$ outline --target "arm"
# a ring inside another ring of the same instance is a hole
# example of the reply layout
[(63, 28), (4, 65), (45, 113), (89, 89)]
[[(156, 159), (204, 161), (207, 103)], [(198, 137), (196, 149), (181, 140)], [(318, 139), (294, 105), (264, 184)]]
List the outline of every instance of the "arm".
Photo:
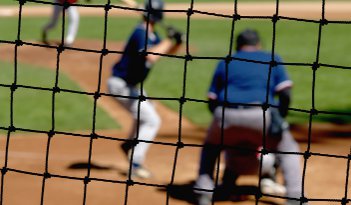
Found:
[[(287, 116), (288, 112), (289, 105), (291, 101), (291, 89), (293, 85), (292, 81), (289, 78), (284, 66), (282, 65), (278, 65), (278, 66), (274, 68), (274, 72), (275, 76), (274, 78), (275, 84), (275, 94), (278, 95), (279, 101), (279, 109), (278, 109), (280, 114), (283, 118)], [(279, 56), (275, 56), (278, 62), (282, 62), (281, 58)]]
[[(166, 54), (170, 54), (174, 53), (178, 51), (180, 47), (180, 44), (173, 43), (173, 41), (172, 40), (167, 38), (168, 39), (166, 39), (162, 41), (158, 44), (147, 50), (150, 52)], [(150, 63), (152, 64), (159, 60), (160, 57), (162, 57), (161, 55), (157, 55), (149, 54), (146, 56), (146, 60)]]
[(292, 88), (288, 87), (282, 90), (277, 93), (279, 98), (279, 112), (281, 116), (285, 118), (287, 116), (288, 112), (289, 105), (291, 100), (291, 89)]
[(211, 82), (207, 97), (208, 97), (208, 109), (213, 113), (216, 108), (218, 105), (218, 96), (220, 92), (223, 88), (223, 79), (221, 76), (221, 70), (223, 70), (223, 68), (224, 62), (222, 61), (220, 62), (219, 62), (216, 69)]

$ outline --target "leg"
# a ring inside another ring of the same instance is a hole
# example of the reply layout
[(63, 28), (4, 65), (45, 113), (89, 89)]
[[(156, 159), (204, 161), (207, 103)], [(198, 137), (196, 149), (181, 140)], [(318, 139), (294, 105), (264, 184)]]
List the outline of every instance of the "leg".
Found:
[[(302, 193), (302, 169), (300, 163), (300, 156), (293, 154), (277, 154), (283, 174), (285, 183), (286, 184), (287, 194), (288, 197), (300, 198)], [(291, 152), (300, 152), (299, 146), (291, 134), (289, 130), (284, 130), (282, 138), (278, 145), (278, 151)], [(298, 201), (288, 200), (287, 204), (294, 204), (295, 201), (297, 205), (300, 204)]]
[[(140, 108), (139, 131), (138, 136), (137, 135), (137, 129), (133, 129), (130, 137), (138, 137), (138, 139), (138, 140), (153, 141), (156, 136), (161, 124), (161, 120), (154, 107), (150, 101), (145, 101), (141, 103)], [(136, 146), (134, 150), (133, 163), (141, 165), (144, 161), (146, 153), (151, 143), (139, 142)], [(135, 101), (131, 108), (132, 113), (136, 123), (137, 123), (138, 103), (139, 102)]]
[(261, 189), (261, 192), (265, 194), (275, 195), (284, 196), (286, 195), (286, 187), (280, 184), (275, 181), (276, 169), (275, 165), (276, 163), (276, 156), (271, 153), (263, 156), (262, 167)]
[[(58, 5), (54, 5), (53, 8), (53, 13), (51, 17), (51, 19), (48, 24), (45, 25), (42, 32), (42, 41), (46, 44), (48, 44), (47, 39), (47, 32), (54, 28), (57, 24), (60, 14), (62, 11), (62, 7)], [(56, 3), (58, 2), (56, 1), (55, 1)]]
[(239, 176), (239, 175), (232, 170), (226, 168), (223, 174), (222, 181), (222, 183), (216, 190), (214, 198), (220, 200), (227, 200), (231, 197), (236, 186), (236, 182)]
[(79, 13), (77, 7), (73, 6), (70, 6), (67, 10), (67, 12), (69, 19), (68, 25), (67, 36), (65, 40), (65, 45), (69, 46), (70, 45), (73, 43), (76, 37), (78, 31), (79, 23)]
[(194, 190), (197, 196), (198, 205), (207, 205), (211, 204), (214, 188), (215, 188), (213, 180), (213, 174), (217, 158), (219, 157), (221, 151), (219, 147), (212, 143), (211, 142), (213, 138), (219, 137), (220, 129), (218, 123), (216, 119), (214, 119), (208, 131), (205, 143), (201, 151), (201, 155), (199, 173), (198, 177), (194, 185), (194, 189), (205, 189), (209, 191)]

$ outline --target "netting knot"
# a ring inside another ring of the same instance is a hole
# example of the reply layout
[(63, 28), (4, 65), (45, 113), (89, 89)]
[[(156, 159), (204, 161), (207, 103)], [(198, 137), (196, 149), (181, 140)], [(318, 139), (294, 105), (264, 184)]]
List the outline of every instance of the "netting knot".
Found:
[(348, 202), (348, 200), (344, 197), (343, 199), (342, 197), (341, 203), (342, 205), (346, 205)]
[(18, 87), (15, 83), (13, 83), (10, 88), (13, 93)]
[(84, 179), (84, 184), (87, 184), (91, 181), (89, 177), (87, 175)]
[(184, 143), (180, 141), (178, 142), (177, 143), (177, 148), (180, 149), (184, 148)]
[(19, 0), (20, 5), (24, 5), (26, 2), (26, 0)]
[(110, 4), (106, 4), (104, 8), (105, 11), (109, 11), (112, 7)]
[(183, 96), (179, 98), (180, 105), (181, 104), (183, 104), (187, 101), (186, 98), (184, 98)]
[(130, 145), (133, 147), (135, 147), (139, 142), (137, 138), (134, 138), (134, 139), (130, 141)]
[(90, 136), (91, 139), (98, 139), (99, 137), (99, 135), (95, 133), (91, 133)]
[(98, 92), (95, 92), (94, 95), (94, 99), (96, 100), (100, 98), (101, 96), (102, 95)]
[(275, 23), (279, 20), (279, 15), (278, 17), (275, 13), (272, 18), (272, 22)]
[(222, 104), (223, 107), (227, 107), (226, 108), (231, 106), (233, 104), (227, 101), (222, 102), (224, 103), (219, 103), (217, 104)]
[(268, 150), (264, 148), (263, 147), (260, 151), (260, 152), (262, 155), (266, 155), (269, 154)]
[(57, 47), (57, 51), (58, 53), (62, 53), (64, 50), (65, 49), (63, 45), (62, 44)]
[(240, 20), (241, 18), (242, 17), (238, 14), (234, 14), (233, 17), (234, 21)]
[(306, 152), (305, 150), (304, 157), (306, 160), (310, 158), (311, 157), (311, 153), (307, 151)]
[(63, 4), (64, 9), (66, 9), (70, 7), (70, 3), (66, 0), (65, 1)]
[(260, 200), (258, 199), (262, 198), (263, 195), (261, 191), (262, 190), (258, 190), (256, 194), (255, 195), (256, 200)]
[(11, 132), (15, 132), (16, 130), (16, 128), (12, 125), (8, 127), (8, 131)]
[(225, 58), (225, 63), (228, 64), (232, 61), (232, 57), (229, 55), (228, 54)]
[(319, 63), (315, 62), (314, 62), (312, 66), (312, 70), (316, 71), (320, 66)]
[(314, 109), (311, 109), (310, 113), (313, 115), (318, 115), (318, 110), (317, 110), (313, 108)]
[(50, 130), (47, 134), (49, 135), (47, 136), (51, 138), (55, 135), (55, 131), (54, 130)]
[(7, 173), (8, 169), (5, 167), (4, 166), (1, 170), (2, 175), (5, 175)]
[(307, 203), (308, 201), (309, 200), (305, 197), (301, 197), (300, 200), (302, 203)]
[(191, 16), (194, 12), (192, 8), (189, 8), (187, 12), (187, 16)]
[(168, 184), (166, 187), (167, 193), (170, 193), (176, 188), (172, 185), (174, 184)]
[(43, 175), (45, 179), (47, 179), (51, 178), (51, 174), (47, 172), (46, 171)]
[(21, 40), (15, 40), (16, 46), (23, 46), (23, 41)]
[(108, 55), (109, 51), (108, 49), (102, 49), (101, 54), (102, 52), (103, 57), (104, 56)]
[(138, 101), (144, 102), (142, 101), (146, 101), (146, 96), (142, 95), (139, 95), (138, 99), (140, 100)]
[(270, 65), (272, 68), (277, 66), (278, 65), (277, 61), (272, 60), (271, 62), (270, 60)]
[(133, 186), (135, 184), (133, 180), (129, 180), (129, 178), (126, 182), (126, 185), (129, 186)]
[(323, 26), (328, 24), (328, 20), (326, 19), (321, 19), (320, 22), (321, 25)]
[(143, 51), (139, 51), (138, 54), (138, 55), (142, 57), (146, 57), (148, 54), (146, 50), (141, 50)]
[(264, 103), (263, 105), (262, 103), (262, 109), (263, 111), (267, 111), (269, 109), (270, 105), (268, 103)]
[(188, 61), (192, 61), (193, 59), (193, 57), (192, 56), (188, 54), (188, 55), (185, 56), (185, 60)]
[(54, 87), (53, 87), (52, 91), (55, 93), (59, 93), (60, 92), (60, 88), (56, 86)]

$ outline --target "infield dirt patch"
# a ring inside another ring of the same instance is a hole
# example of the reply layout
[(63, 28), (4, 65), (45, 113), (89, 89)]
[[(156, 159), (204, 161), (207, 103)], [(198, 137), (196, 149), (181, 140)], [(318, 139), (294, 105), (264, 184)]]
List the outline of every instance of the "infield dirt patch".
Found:
[[(55, 135), (51, 143), (48, 168), (49, 173), (61, 176), (77, 177), (74, 179), (68, 179), (52, 177), (46, 181), (44, 204), (55, 205), (74, 205), (83, 203), (83, 192), (84, 186), (83, 179), (87, 174), (87, 163), (89, 151), (89, 138), (63, 135)], [(87, 195), (87, 204), (91, 205), (96, 204), (124, 204), (126, 185), (118, 182), (123, 182), (127, 180), (126, 173), (128, 169), (128, 162), (118, 148), (121, 142), (102, 139), (98, 139), (93, 142), (92, 159), (93, 165), (90, 177), (100, 180), (93, 180), (88, 184)], [(145, 163), (154, 174), (154, 178), (147, 180), (136, 180), (139, 184), (129, 187), (128, 204), (132, 205), (143, 204), (166, 204), (166, 193), (156, 186), (170, 184), (176, 148), (172, 146), (162, 145), (152, 145)], [(305, 187), (306, 198), (327, 198), (341, 200), (345, 195), (345, 186), (350, 190), (350, 183), (346, 184), (347, 159), (342, 158), (312, 156), (307, 163)], [(13, 169), (41, 174), (45, 173), (45, 161), (47, 141), (47, 136), (43, 134), (32, 134), (17, 132), (11, 135), (8, 157), (7, 166)], [(99, 55), (92, 53), (82, 53), (77, 51), (67, 50), (62, 56), (60, 67), (60, 71), (66, 74), (88, 92), (95, 92), (97, 88), (99, 64)], [(347, 156), (350, 152), (350, 145), (351, 129), (350, 125), (338, 126), (327, 124), (313, 124), (310, 152), (332, 155)], [(40, 204), (42, 181), (43, 177), (14, 172), (9, 172), (5, 174), (3, 204), (14, 205), (20, 204), (33, 205)], [(180, 150), (173, 182), (188, 191), (185, 185), (196, 178), (200, 152), (199, 148), (186, 147)], [(121, 124), (122, 129), (109, 131), (99, 130), (98, 134), (115, 138), (126, 138), (131, 122), (129, 114), (120, 107), (112, 98), (103, 97), (97, 102), (102, 108)], [(19, 49), (18, 62), (36, 65), (56, 70), (56, 50), (23, 45)], [(157, 109), (161, 116), (163, 124), (156, 141), (167, 143), (176, 143), (178, 139), (178, 114), (157, 103)], [(192, 144), (201, 144), (206, 130), (182, 118), (182, 142)], [(106, 92), (106, 80), (109, 76), (111, 67), (119, 56), (113, 55), (106, 55), (103, 62), (101, 91)], [(293, 135), (299, 140), (302, 153), (307, 150), (308, 126), (292, 126)], [(13, 62), (14, 45), (0, 45), (0, 59)], [(101, 42), (81, 39), (76, 42), (75, 47), (101, 50)], [(189, 204), (188, 193), (184, 192), (182, 196), (173, 195), (170, 199), (170, 204), (178, 205)], [(6, 141), (6, 137), (0, 137), (0, 144), (1, 156), (0, 163), (4, 165)], [(238, 183), (257, 185), (257, 177), (242, 177)], [(108, 42), (108, 49), (118, 50), (123, 44), (114, 42)], [(235, 203), (239, 205), (246, 205), (255, 204), (254, 198), (249, 200)], [(274, 204), (283, 202), (276, 199), (266, 199), (266, 204)], [(332, 204), (332, 202), (310, 202), (309, 205)], [(339, 8), (340, 13), (350, 7), (348, 3)], [(222, 205), (233, 204), (229, 201), (217, 203)], [(146, 186), (142, 183), (146, 183), (154, 186)], [(263, 3), (260, 8), (266, 8)], [(49, 13), (46, 7), (45, 15)], [(351, 199), (349, 191), (347, 198)], [(107, 181), (112, 179), (115, 183)], [(277, 178), (281, 181), (281, 175)], [(89, 130), (84, 133), (89, 134)]]

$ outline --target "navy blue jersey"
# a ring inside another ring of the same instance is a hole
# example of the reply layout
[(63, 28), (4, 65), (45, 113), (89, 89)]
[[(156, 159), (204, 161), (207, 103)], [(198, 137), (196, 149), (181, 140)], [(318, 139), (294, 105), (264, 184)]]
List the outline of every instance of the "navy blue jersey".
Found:
[[(269, 65), (251, 62), (247, 62), (236, 60), (232, 60), (228, 66), (228, 89), (227, 100), (231, 103), (262, 103), (266, 102), (267, 84), (269, 72)], [(276, 92), (292, 85), (292, 81), (290, 81), (283, 65), (276, 65), (272, 70), (270, 82), (268, 103), (274, 104), (274, 96)], [(225, 83), (226, 71), (225, 61), (220, 61), (215, 71), (209, 90), (208, 97), (219, 101), (224, 102)], [(252, 60), (264, 62), (271, 62), (271, 54), (263, 51), (240, 51), (232, 56), (236, 58)], [(282, 62), (280, 57), (276, 54), (275, 61)]]
[(146, 26), (143, 24), (139, 24), (135, 29), (130, 37), (126, 46), (125, 45), (124, 53), (121, 58), (120, 61), (115, 64), (113, 68), (113, 76), (119, 77), (123, 79), (130, 85), (135, 85), (143, 81), (147, 76), (151, 68), (151, 66), (146, 62), (146, 57), (139, 53), (144, 50), (146, 43), (148, 48), (150, 48), (159, 43), (160, 43), (160, 39), (159, 35), (155, 32), (148, 34), (148, 38), (146, 42)]

